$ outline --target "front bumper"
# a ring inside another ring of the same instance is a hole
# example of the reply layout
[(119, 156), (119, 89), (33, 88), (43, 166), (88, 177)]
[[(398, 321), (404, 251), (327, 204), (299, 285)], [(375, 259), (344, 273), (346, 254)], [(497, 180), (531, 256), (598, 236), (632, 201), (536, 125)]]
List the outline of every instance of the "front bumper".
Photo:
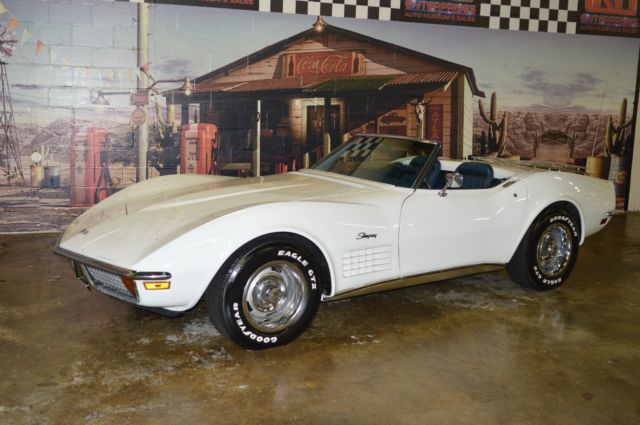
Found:
[(611, 219), (615, 214), (615, 211), (609, 211), (605, 213), (600, 222), (600, 225), (603, 226), (607, 224), (608, 224)]
[(157, 307), (147, 307), (139, 304), (138, 288), (135, 281), (151, 282), (158, 281), (170, 281), (172, 275), (167, 272), (142, 272), (124, 268), (91, 258), (62, 248), (58, 241), (55, 246), (53, 252), (70, 260), (72, 267), (77, 278), (83, 282), (86, 288), (90, 290), (94, 289), (120, 300), (163, 315), (174, 317), (183, 314), (179, 312)]

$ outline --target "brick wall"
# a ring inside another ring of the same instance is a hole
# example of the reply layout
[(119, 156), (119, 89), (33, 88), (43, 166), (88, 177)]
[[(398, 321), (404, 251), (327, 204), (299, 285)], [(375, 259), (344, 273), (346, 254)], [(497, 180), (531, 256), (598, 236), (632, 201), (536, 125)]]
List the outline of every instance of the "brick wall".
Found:
[[(14, 54), (8, 61), (8, 75), (12, 88), (14, 106), (17, 120), (47, 121), (51, 116), (71, 119), (90, 111), (94, 114), (104, 112), (106, 117), (113, 116), (117, 108), (128, 106), (128, 98), (124, 96), (108, 98), (114, 107), (98, 110), (89, 104), (99, 90), (129, 90), (136, 86), (136, 47), (135, 4), (98, 0), (45, 1), (39, 0), (5, 0), (4, 4), (21, 25), (13, 30), (19, 41)], [(38, 42), (45, 45), (36, 53)], [(25, 39), (25, 31), (31, 36)]]

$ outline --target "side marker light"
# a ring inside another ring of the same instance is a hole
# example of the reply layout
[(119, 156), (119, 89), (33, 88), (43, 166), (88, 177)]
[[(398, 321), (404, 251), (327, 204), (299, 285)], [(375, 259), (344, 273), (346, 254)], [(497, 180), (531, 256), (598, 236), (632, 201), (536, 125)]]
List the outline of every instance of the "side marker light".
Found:
[(144, 282), (144, 286), (146, 290), (165, 290), (170, 289), (170, 282), (168, 281), (156, 281), (152, 282)]

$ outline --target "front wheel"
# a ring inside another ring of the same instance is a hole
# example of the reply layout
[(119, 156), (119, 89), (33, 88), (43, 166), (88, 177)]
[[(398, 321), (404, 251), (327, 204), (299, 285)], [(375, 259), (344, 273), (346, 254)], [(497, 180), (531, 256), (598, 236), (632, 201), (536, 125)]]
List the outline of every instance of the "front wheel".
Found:
[(286, 344), (301, 334), (311, 323), (318, 309), (321, 297), (320, 276), (321, 270), (311, 250), (287, 237), (282, 237), (277, 240), (259, 244), (253, 248), (241, 251), (214, 279), (206, 295), (207, 310), (212, 322), (223, 335), (245, 348), (254, 349), (262, 349)]
[(554, 209), (542, 213), (533, 224), (519, 245), (513, 257), (507, 265), (507, 271), (512, 280), (521, 285), (542, 291), (554, 289), (560, 286), (569, 276), (574, 266), (578, 253), (580, 237), (578, 219), (562, 210)]

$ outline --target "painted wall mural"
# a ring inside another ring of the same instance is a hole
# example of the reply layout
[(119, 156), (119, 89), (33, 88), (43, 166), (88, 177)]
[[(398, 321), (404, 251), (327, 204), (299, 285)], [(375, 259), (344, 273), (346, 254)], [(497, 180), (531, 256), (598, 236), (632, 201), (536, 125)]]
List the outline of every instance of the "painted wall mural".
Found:
[(374, 20), (415, 22), (486, 28), (503, 30), (579, 34), (595, 34), (611, 36), (638, 37), (640, 30), (640, 11), (637, 0), (357, 0), (175, 0), (119, 0), (136, 3), (192, 5), (250, 10), (265, 12), (353, 18)]
[[(142, 170), (148, 177), (181, 172), (200, 172), (244, 176), (257, 173), (252, 163), (256, 137), (261, 138), (260, 174), (280, 173), (303, 167), (359, 131), (422, 136), (442, 141), (444, 156), (485, 155), (572, 164), (589, 168), (590, 173), (616, 182), (620, 208), (624, 208), (626, 176), (633, 149), (632, 118), (637, 86), (639, 38), (553, 34), (518, 23), (518, 31), (492, 31), (476, 28), (485, 7), (477, 1), (407, 2), (377, 2), (391, 13), (369, 12), (360, 19), (329, 18), (318, 20), (307, 15), (332, 15), (326, 7), (317, 10), (311, 0), (302, 14), (287, 1), (207, 2), (150, 2), (149, 59), (141, 68), (136, 64), (137, 4), (121, 1), (77, 0), (69, 1), (0, 1), (0, 48), (5, 122), (0, 159), (0, 231), (57, 230), (88, 206), (137, 181), (141, 124), (149, 125), (148, 147)], [(459, 20), (453, 25), (429, 25), (445, 12)], [(633, 24), (636, 15), (623, 14), (632, 4), (628, 1), (615, 12)], [(588, 12), (605, 14), (606, 7), (590, 2)], [(559, 0), (558, 6), (574, 7), (575, 2)], [(574, 19), (578, 20), (585, 4), (580, 1)], [(166, 3), (196, 4), (216, 7), (190, 7)], [(273, 7), (284, 13), (256, 13)], [(137, 88), (144, 78), (145, 90)], [(497, 22), (498, 27), (516, 25)], [(375, 22), (401, 20), (417, 22)]]

